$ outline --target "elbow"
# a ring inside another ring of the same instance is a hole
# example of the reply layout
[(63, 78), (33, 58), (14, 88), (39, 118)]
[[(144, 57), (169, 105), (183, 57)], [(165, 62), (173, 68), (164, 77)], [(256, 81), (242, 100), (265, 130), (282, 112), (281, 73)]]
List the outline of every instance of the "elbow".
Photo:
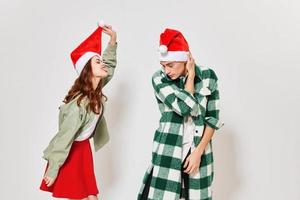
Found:
[(210, 127), (216, 130), (220, 129), (224, 124), (224, 123), (217, 118), (210, 116), (209, 117), (205, 117), (205, 123)]

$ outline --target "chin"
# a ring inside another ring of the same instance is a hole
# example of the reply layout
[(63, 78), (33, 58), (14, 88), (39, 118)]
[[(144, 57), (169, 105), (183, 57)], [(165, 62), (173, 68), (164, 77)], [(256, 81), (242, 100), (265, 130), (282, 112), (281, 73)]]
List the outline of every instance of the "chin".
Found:
[(179, 78), (179, 76), (178, 76), (169, 77), (173, 80), (175, 80)]
[(106, 78), (108, 75), (108, 73), (103, 73), (101, 76), (102, 78)]

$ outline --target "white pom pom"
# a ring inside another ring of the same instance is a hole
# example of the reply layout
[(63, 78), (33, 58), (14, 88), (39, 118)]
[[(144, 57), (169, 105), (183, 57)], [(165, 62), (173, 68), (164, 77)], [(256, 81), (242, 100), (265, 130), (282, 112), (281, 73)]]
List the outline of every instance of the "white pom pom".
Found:
[(163, 54), (167, 53), (168, 49), (166, 45), (160, 45), (159, 47), (159, 51), (162, 55)]
[(98, 22), (98, 26), (103, 27), (105, 26), (105, 24), (103, 20), (101, 20)]

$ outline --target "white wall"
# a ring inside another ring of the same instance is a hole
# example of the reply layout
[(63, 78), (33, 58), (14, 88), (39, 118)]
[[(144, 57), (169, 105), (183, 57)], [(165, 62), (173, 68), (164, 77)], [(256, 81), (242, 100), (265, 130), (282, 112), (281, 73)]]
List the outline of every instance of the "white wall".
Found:
[(227, 124), (214, 137), (216, 172), (214, 187), (214, 200), (254, 200), (269, 199), (276, 200), (287, 199), (296, 200), (300, 199), (299, 148), (300, 139), (298, 126), (300, 93), (298, 84), (300, 53), (300, 2), (295, 0), (266, 0), (162, 1), (62, 1), (13, 0), (1, 1), (0, 62), (1, 111), (0, 116), (1, 129), (0, 140), (0, 177), (1, 199), (17, 199), (34, 200), (51, 199), (50, 195), (38, 190), (46, 162), (41, 158), (42, 152), (57, 129), (58, 106), (76, 77), (69, 55), (72, 49), (96, 27), (96, 21), (102, 19), (112, 24), (118, 32), (118, 67), (113, 80), (105, 90), (109, 100), (106, 114), (111, 134), (111, 142), (96, 155), (96, 173), (102, 198), (109, 200), (131, 200), (136, 198), (144, 173), (150, 162), (152, 140), (154, 132), (158, 124), (159, 114), (151, 86), (151, 74), (160, 67), (157, 58), (157, 51), (159, 35), (164, 28), (171, 27), (181, 29), (188, 40), (197, 63), (211, 67), (218, 73), (222, 103), (222, 120)]

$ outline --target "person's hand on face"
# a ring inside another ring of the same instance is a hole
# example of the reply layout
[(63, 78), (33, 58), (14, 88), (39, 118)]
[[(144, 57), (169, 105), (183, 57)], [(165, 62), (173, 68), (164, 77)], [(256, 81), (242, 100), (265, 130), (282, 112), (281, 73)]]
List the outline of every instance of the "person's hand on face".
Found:
[(188, 59), (186, 65), (187, 75), (190, 76), (194, 77), (195, 75), (195, 62), (190, 52), (188, 54)]

